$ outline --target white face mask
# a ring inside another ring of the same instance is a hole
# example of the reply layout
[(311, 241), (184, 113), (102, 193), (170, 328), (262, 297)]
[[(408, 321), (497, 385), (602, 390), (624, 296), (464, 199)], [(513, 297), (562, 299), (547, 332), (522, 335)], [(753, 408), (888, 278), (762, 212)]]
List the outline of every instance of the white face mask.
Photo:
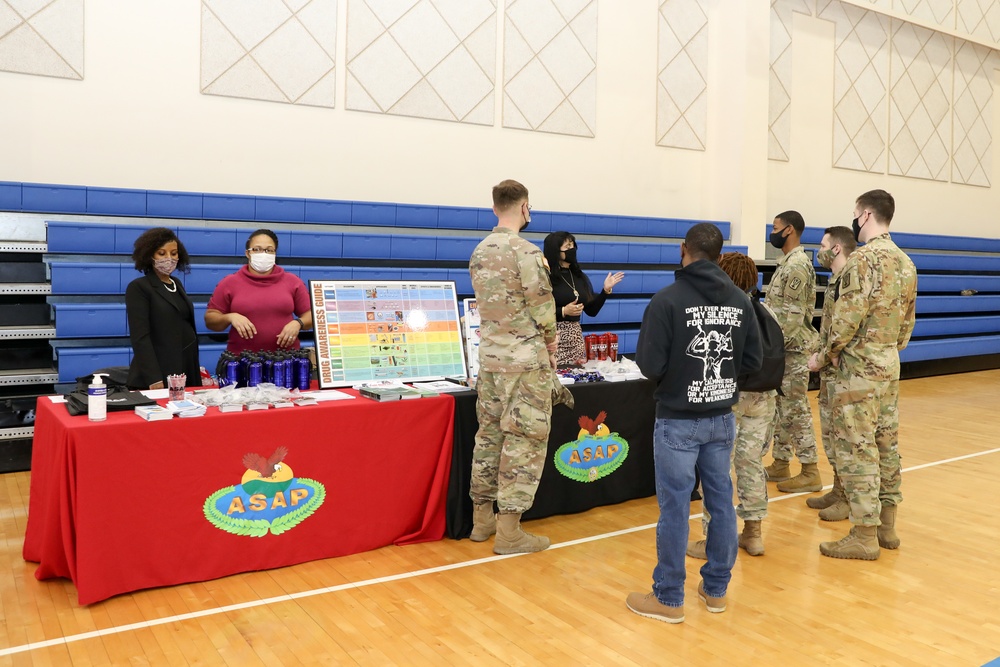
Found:
[(176, 268), (178, 263), (178, 259), (168, 258), (163, 258), (161, 259), (155, 259), (153, 262), (154, 269), (159, 273), (166, 275), (170, 275)]
[(268, 273), (275, 265), (276, 255), (265, 253), (250, 253), (250, 267), (255, 271), (259, 273)]

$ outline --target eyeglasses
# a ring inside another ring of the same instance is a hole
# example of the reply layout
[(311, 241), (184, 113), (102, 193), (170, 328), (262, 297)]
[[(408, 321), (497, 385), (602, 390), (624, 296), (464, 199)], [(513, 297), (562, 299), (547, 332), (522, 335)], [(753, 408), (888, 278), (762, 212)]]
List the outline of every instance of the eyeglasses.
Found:
[(276, 254), (276, 249), (272, 247), (265, 248), (259, 247), (254, 247), (249, 249), (251, 254)]

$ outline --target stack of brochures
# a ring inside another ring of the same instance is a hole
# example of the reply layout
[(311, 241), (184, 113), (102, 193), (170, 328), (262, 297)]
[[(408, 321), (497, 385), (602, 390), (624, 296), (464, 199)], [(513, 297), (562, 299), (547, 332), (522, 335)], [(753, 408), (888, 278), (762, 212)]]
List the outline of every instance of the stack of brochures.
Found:
[(385, 387), (376, 387), (372, 386), (362, 387), (358, 389), (360, 395), (373, 400), (382, 401), (399, 400), (405, 398), (419, 398), (423, 395), (420, 391), (404, 385), (399, 386)]
[(203, 416), (207, 410), (206, 406), (188, 399), (176, 401), (168, 401), (166, 407), (172, 412), (183, 418)]
[(147, 421), (167, 420), (172, 419), (173, 413), (169, 409), (156, 405), (151, 405), (147, 406), (136, 406), (134, 409), (135, 413)]
[(415, 382), (411, 385), (417, 389), (428, 391), (435, 393), (444, 393), (468, 391), (469, 387), (446, 380), (439, 380), (427, 382)]

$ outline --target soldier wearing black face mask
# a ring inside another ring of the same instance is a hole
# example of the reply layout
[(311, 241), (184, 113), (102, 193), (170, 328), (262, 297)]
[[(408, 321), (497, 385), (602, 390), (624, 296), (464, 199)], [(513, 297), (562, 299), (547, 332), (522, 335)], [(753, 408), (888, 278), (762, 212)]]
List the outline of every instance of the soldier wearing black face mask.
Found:
[[(795, 211), (787, 211), (774, 218), (770, 240), (772, 245), (782, 250), (783, 255), (767, 288), (766, 303), (773, 311), (785, 337), (785, 373), (778, 397), (774, 428), (773, 463), (765, 469), (769, 479), (778, 482), (777, 489), (783, 492), (812, 492), (821, 490), (822, 484), (817, 466), (818, 456), (811, 411), (807, 398), (809, 371), (807, 364), (810, 355), (818, 349), (819, 336), (812, 323), (815, 300), (815, 273), (811, 260), (799, 243), (805, 226), (802, 215)], [(801, 467), (800, 473), (793, 477), (788, 466), (793, 455), (798, 457)]]
[(549, 265), (554, 298), (556, 303), (556, 316), (559, 339), (557, 362), (560, 366), (576, 365), (586, 361), (586, 354), (580, 321), (583, 312), (592, 317), (598, 314), (614, 288), (625, 276), (622, 272), (608, 273), (600, 291), (596, 295), (589, 279), (582, 271), (576, 258), (576, 241), (572, 234), (563, 231), (550, 233), (544, 241), (544, 254)]

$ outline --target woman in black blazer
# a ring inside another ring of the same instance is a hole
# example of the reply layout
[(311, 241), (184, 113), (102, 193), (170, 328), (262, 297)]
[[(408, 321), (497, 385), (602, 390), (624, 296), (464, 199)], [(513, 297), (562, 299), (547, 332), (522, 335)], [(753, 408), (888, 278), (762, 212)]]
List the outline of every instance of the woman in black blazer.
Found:
[(198, 346), (193, 305), (180, 282), (170, 276), (176, 270), (186, 271), (190, 263), (186, 250), (173, 231), (160, 227), (147, 230), (135, 240), (133, 256), (136, 269), (146, 275), (131, 281), (126, 290), (126, 306), (133, 356), (128, 375), (128, 387), (139, 389), (164, 389), (167, 375), (185, 373), (187, 387), (201, 386)]

